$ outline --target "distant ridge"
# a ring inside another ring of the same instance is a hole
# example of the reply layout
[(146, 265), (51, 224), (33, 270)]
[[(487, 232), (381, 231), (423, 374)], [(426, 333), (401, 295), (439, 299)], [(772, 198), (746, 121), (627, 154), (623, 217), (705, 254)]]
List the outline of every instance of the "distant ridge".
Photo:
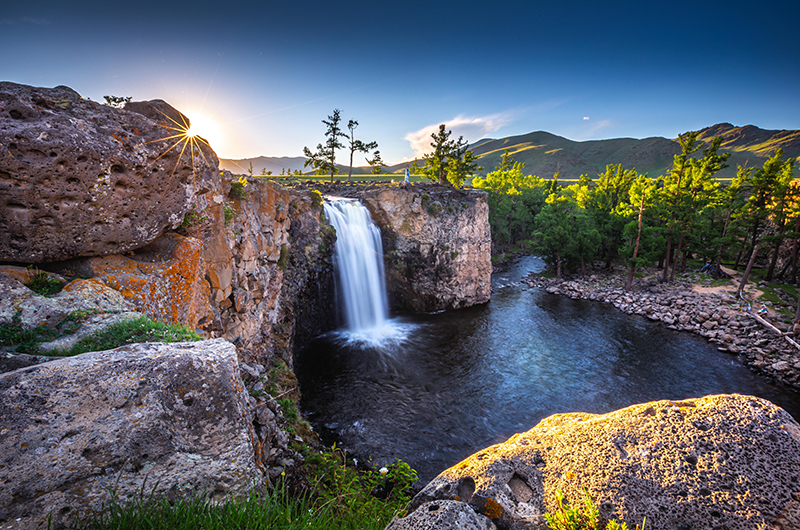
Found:
[[(498, 164), (505, 149), (509, 149), (514, 159), (525, 164), (524, 173), (550, 178), (558, 171), (561, 178), (572, 179), (584, 174), (593, 178), (604, 170), (607, 164), (621, 164), (625, 167), (654, 177), (665, 174), (673, 162), (674, 155), (681, 152), (677, 139), (654, 137), (640, 139), (624, 138), (584, 141), (574, 141), (543, 131), (498, 139), (484, 139), (469, 146), (479, 157), (479, 163), (485, 168), (483, 173), (490, 171)], [(729, 152), (728, 167), (717, 174), (718, 178), (731, 178), (735, 176), (738, 165), (759, 166), (779, 148), (783, 148), (785, 156), (800, 159), (800, 130), (764, 130), (752, 125), (737, 127), (729, 123), (720, 123), (699, 131), (698, 139), (705, 144), (697, 155), (702, 156), (702, 151), (716, 135), (723, 137), (722, 152)]]
[(303, 164), (306, 159), (303, 157), (274, 157), (260, 156), (255, 158), (237, 159), (224, 159), (220, 158), (220, 169), (230, 171), (235, 174), (246, 174), (252, 164), (253, 174), (261, 174), (263, 170), (270, 171), (274, 174), (279, 174), (284, 168), (293, 171), (297, 169), (304, 171)]
[[(505, 149), (509, 149), (514, 160), (525, 163), (524, 173), (549, 178), (558, 172), (561, 178), (573, 179), (585, 174), (592, 178), (603, 172), (607, 164), (621, 164), (625, 167), (654, 177), (665, 174), (680, 149), (677, 140), (658, 137), (640, 139), (628, 138), (582, 141), (575, 141), (544, 131), (538, 131), (522, 135), (496, 139), (486, 138), (471, 144), (470, 148), (479, 158), (479, 164), (484, 167), (482, 174), (486, 174), (497, 166)], [(718, 178), (734, 178), (738, 166), (758, 167), (779, 148), (783, 148), (785, 156), (800, 160), (800, 130), (764, 130), (752, 125), (738, 127), (728, 123), (720, 123), (699, 131), (699, 140), (708, 146), (716, 135), (723, 137), (722, 152), (729, 152), (728, 167), (717, 174)], [(220, 159), (220, 167), (236, 173), (246, 173), (251, 161), (255, 173), (260, 173), (263, 168), (276, 174), (284, 168), (304, 171), (304, 157), (262, 157), (252, 159), (232, 160)], [(387, 166), (386, 173), (401, 173), (411, 162)], [(369, 167), (353, 168), (353, 174), (371, 173)], [(340, 165), (340, 173), (346, 176), (348, 168)], [(703, 145), (698, 154), (702, 156)]]

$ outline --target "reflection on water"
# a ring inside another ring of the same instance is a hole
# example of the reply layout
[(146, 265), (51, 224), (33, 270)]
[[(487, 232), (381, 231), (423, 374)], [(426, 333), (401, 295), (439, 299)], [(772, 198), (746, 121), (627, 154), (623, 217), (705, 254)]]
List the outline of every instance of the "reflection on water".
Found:
[[(720, 353), (700, 337), (670, 330), (643, 317), (626, 315), (605, 304), (570, 299), (537, 291), (510, 287), (497, 289), (488, 305), (430, 315), (417, 315), (391, 319), (405, 338), (381, 349), (349, 346), (334, 333), (320, 337), (296, 357), (303, 398), (301, 405), (316, 429), (340, 442), (347, 450), (381, 465), (400, 458), (416, 468), (424, 481), (481, 448), (533, 427), (540, 419), (555, 413), (578, 411), (604, 413), (637, 403), (661, 399), (680, 399), (718, 393), (738, 393), (764, 396), (800, 418), (800, 397), (758, 378), (731, 355)], [(527, 271), (539, 265), (535, 258), (528, 258), (493, 281), (495, 285), (518, 281)]]

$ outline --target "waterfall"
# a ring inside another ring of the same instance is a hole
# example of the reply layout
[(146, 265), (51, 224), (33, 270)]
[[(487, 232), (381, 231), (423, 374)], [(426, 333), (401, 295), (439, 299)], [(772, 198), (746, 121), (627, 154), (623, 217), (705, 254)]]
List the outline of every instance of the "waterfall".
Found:
[(356, 200), (335, 198), (324, 202), (325, 214), (329, 222), (336, 229), (337, 238), (335, 246), (334, 261), (337, 283), (337, 291), (339, 295), (349, 339), (361, 342), (379, 343), (395, 333), (389, 322), (380, 230), (372, 221), (367, 209)]

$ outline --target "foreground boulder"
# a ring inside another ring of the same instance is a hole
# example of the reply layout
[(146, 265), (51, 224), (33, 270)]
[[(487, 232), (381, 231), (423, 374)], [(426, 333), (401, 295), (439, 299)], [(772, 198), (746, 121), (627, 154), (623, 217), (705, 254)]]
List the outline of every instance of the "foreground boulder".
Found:
[(0, 375), (0, 455), (0, 522), (3, 528), (35, 528), (52, 514), (53, 528), (73, 517), (82, 517), (108, 503), (112, 489), (122, 503), (142, 493), (164, 495), (172, 499), (191, 493), (206, 493), (216, 498), (244, 492), (260, 484), (261, 474), (254, 460), (253, 432), (235, 348), (223, 339), (199, 342), (167, 344), (153, 343), (139, 344), (57, 360)]
[(178, 227), (191, 207), (195, 196), (220, 185), (216, 154), (202, 141), (190, 141), (184, 134), (189, 124), (188, 119), (161, 100), (131, 104), (126, 111), (83, 99), (69, 87), (40, 88), (0, 81), (0, 203), (0, 261), (23, 263), (41, 263), (83, 256), (94, 256), (119, 253), (146, 245), (168, 229)]
[[(492, 521), (495, 528), (547, 529), (542, 513), (556, 511), (555, 492), (561, 489), (572, 506), (582, 505), (584, 486), (599, 508), (602, 520), (615, 519), (633, 528), (646, 517), (646, 529), (800, 529), (800, 425), (782, 409), (763, 399), (738, 395), (718, 395), (678, 402), (662, 401), (636, 405), (604, 415), (582, 413), (560, 414), (546, 418), (532, 429), (481, 451), (439, 475), (414, 498), (408, 508), (417, 522), (408, 525), (403, 518), (394, 521), (386, 529), (428, 528), (429, 519), (439, 516), (436, 501), (460, 501)], [(459, 528), (453, 524), (437, 524), (440, 529)]]

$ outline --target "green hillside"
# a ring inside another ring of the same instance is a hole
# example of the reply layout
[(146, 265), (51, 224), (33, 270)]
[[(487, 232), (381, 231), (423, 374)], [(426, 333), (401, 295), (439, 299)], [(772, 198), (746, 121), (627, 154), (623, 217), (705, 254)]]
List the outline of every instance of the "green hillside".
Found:
[[(546, 132), (541, 131), (528, 134), (498, 139), (484, 139), (470, 146), (478, 156), (485, 174), (497, 165), (505, 149), (509, 149), (514, 159), (526, 164), (525, 173), (550, 178), (558, 171), (561, 178), (572, 179), (584, 174), (593, 177), (602, 172), (607, 164), (619, 164), (653, 176), (664, 174), (671, 165), (675, 154), (680, 152), (679, 143), (674, 139), (655, 137), (641, 139), (623, 138), (577, 142)], [(729, 167), (718, 173), (718, 178), (734, 178), (738, 165), (758, 166), (778, 148), (783, 148), (786, 155), (796, 158), (800, 157), (800, 131), (778, 131), (764, 130), (754, 126), (737, 127), (724, 123), (700, 130), (699, 140), (709, 145), (715, 136), (723, 136), (722, 152), (730, 152)]]
[[(604, 171), (607, 164), (621, 164), (625, 167), (654, 177), (664, 174), (672, 164), (674, 156), (681, 151), (677, 140), (658, 137), (639, 139), (629, 138), (583, 141), (573, 141), (541, 130), (527, 134), (497, 139), (481, 139), (469, 147), (478, 157), (484, 175), (498, 165), (504, 150), (509, 149), (514, 160), (525, 163), (525, 173), (550, 178), (557, 172), (562, 179), (574, 179), (584, 174), (593, 178)], [(699, 141), (709, 144), (715, 136), (723, 136), (722, 151), (730, 153), (729, 167), (717, 173), (718, 178), (729, 179), (735, 177), (737, 166), (759, 166), (780, 147), (788, 157), (800, 159), (800, 130), (764, 130), (752, 125), (737, 127), (728, 123), (721, 123), (700, 130)], [(220, 167), (244, 174), (251, 161), (256, 173), (265, 168), (277, 174), (282, 168), (310, 170), (302, 167), (305, 159), (301, 157), (259, 157), (254, 159), (234, 160), (220, 159)], [(405, 162), (386, 167), (386, 173), (401, 173), (411, 163)], [(353, 167), (353, 175), (364, 175), (372, 172), (369, 167)], [(348, 167), (340, 165), (340, 176), (347, 175)]]

